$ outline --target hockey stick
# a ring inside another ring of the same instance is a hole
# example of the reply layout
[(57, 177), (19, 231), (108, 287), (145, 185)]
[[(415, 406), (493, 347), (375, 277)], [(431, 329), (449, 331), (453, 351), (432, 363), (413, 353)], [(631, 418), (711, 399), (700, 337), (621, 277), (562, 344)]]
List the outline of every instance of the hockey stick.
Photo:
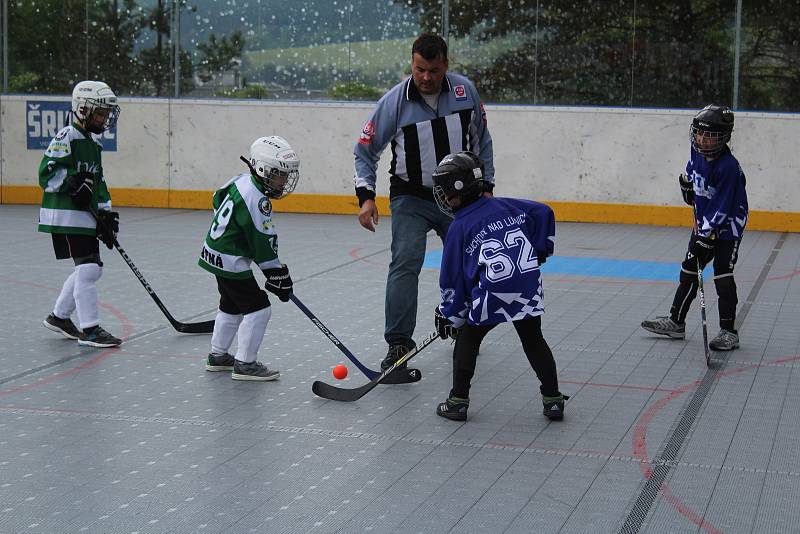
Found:
[(430, 334), (413, 350), (407, 353), (400, 358), (389, 368), (366, 384), (357, 388), (349, 389), (341, 388), (319, 381), (315, 381), (312, 386), (312, 391), (319, 396), (331, 400), (350, 402), (358, 400), (374, 388), (401, 365), (415, 356), (439, 337), (438, 331), (435, 331)]
[[(175, 319), (169, 312), (128, 255), (119, 243), (115, 237), (113, 237), (113, 244), (124, 260), (170, 323), (178, 332), (192, 334), (205, 334), (213, 332), (214, 324), (214, 320), (207, 321), (196, 323), (183, 323)], [(103, 224), (98, 218), (96, 211), (90, 207), (89, 211), (98, 223)]]
[(698, 264), (698, 285), (699, 299), (701, 311), (701, 318), (703, 334), (703, 339), (706, 363), (707, 366), (710, 366), (711, 359), (709, 350), (707, 328), (706, 309), (704, 293), (703, 273), (698, 259), (697, 266)]
[[(704, 350), (707, 368), (710, 364), (711, 360), (708, 341), (706, 310), (704, 291), (703, 271), (701, 265), (700, 259), (696, 257), (698, 282), (698, 287), (703, 337)], [(697, 232), (697, 222), (696, 207), (694, 203), (692, 203), (694, 217), (695, 233)]]
[[(382, 374), (367, 367), (356, 358), (353, 354), (300, 300), (296, 295), (292, 293), (289, 298), (345, 356), (362, 371), (367, 378), (371, 380)], [(386, 379), (383, 383), (388, 384), (398, 384), (415, 382), (421, 380), (421, 372), (416, 369), (405, 369), (405, 374), (399, 371)]]

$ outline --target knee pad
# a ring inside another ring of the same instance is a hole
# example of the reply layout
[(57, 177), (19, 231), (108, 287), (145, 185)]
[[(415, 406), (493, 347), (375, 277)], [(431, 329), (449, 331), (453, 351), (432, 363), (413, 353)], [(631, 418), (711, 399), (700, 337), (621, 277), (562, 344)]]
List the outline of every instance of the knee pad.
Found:
[(102, 274), (102, 267), (96, 263), (82, 263), (84, 264), (77, 265), (75, 269), (76, 275), (76, 283), (83, 284), (93, 284), (99, 280)]

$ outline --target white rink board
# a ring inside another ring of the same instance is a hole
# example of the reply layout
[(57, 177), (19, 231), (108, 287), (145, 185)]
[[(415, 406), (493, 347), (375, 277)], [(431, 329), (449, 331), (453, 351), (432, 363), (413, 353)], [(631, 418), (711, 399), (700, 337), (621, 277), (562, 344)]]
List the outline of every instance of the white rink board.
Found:
[[(213, 190), (228, 178), (245, 170), (238, 156), (247, 155), (250, 143), (260, 135), (283, 135), (301, 156), (301, 179), (295, 192), (308, 194), (353, 195), (353, 147), (363, 124), (373, 108), (374, 103), (312, 102), (275, 102), (211, 99), (203, 100), (184, 99), (120, 98), (122, 112), (118, 126), (118, 150), (104, 154), (104, 167), (112, 187), (187, 190)], [(556, 201), (660, 205), (682, 205), (676, 182), (688, 156), (688, 130), (694, 110), (516, 106), (489, 105), (486, 112), (494, 141), (498, 194)], [(796, 147), (800, 114), (737, 112), (732, 148), (747, 174), (749, 202), (752, 210), (800, 211), (800, 189), (797, 184), (800, 155)], [(0, 178), (3, 185), (36, 185), (36, 169), (42, 155), (40, 150), (26, 150), (25, 101), (69, 99), (49, 96), (15, 95), (1, 97)], [(378, 195), (388, 195), (388, 149), (382, 157), (379, 173)]]

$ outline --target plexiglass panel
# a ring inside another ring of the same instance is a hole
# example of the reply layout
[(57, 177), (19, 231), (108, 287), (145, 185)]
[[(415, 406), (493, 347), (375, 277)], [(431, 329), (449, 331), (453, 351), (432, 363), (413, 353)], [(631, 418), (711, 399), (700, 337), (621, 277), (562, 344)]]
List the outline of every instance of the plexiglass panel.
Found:
[(796, 111), (800, 108), (800, 6), (799, 0), (741, 1), (742, 9), (737, 18), (737, 3), (726, 0), (612, 0), (601, 2), (548, 0), (234, 0), (8, 0), (7, 9), (7, 92), (67, 94), (76, 81), (87, 78), (104, 79), (121, 95), (289, 99), (375, 100), (410, 72), (410, 46), (421, 31), (433, 31), (447, 36), (450, 47), (450, 68), (471, 77), (488, 103), (696, 108), (710, 102), (757, 110)]

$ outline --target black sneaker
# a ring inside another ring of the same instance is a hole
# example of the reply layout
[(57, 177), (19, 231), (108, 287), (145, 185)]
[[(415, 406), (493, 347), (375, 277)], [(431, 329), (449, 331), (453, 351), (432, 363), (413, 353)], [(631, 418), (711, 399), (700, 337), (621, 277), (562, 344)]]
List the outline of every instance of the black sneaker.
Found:
[[(399, 359), (415, 347), (407, 347), (401, 344), (392, 344), (389, 348), (386, 356), (381, 363), (381, 370), (387, 370)], [(395, 369), (400, 370), (407, 368), (407, 363), (405, 362)]]
[(563, 420), (563, 416), (565, 401), (570, 397), (562, 394), (558, 394), (560, 395), (551, 397), (547, 396), (542, 396), (543, 408), (543, 413), (550, 421)]
[(60, 334), (69, 339), (79, 339), (81, 332), (69, 318), (63, 319), (57, 317), (54, 313), (50, 313), (43, 322), (42, 325), (50, 330)]
[(96, 347), (115, 347), (121, 345), (122, 340), (110, 334), (98, 325), (84, 330), (79, 337), (78, 342), (80, 345), (84, 345)]
[(247, 363), (234, 360), (232, 376), (233, 380), (258, 381), (270, 381), (278, 379), (281, 376), (279, 371), (270, 369), (265, 365), (257, 361)]
[(469, 405), (469, 399), (462, 398), (451, 395), (446, 401), (437, 405), (436, 414), (447, 419), (458, 421), (465, 421), (467, 418), (467, 413)]
[(222, 355), (211, 353), (207, 356), (205, 367), (207, 371), (215, 372), (222, 371), (232, 371), (234, 368), (235, 357), (226, 352)]

